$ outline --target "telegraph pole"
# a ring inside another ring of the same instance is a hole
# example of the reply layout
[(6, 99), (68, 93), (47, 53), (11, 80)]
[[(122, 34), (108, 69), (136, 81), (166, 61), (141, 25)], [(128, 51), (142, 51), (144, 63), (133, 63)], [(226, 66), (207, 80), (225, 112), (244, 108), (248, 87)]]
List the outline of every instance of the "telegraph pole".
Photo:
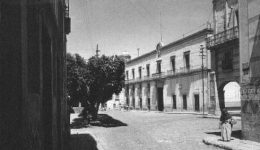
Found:
[(140, 53), (140, 48), (137, 48), (138, 54), (138, 58)]
[(203, 101), (203, 118), (205, 114), (205, 106), (204, 101), (205, 103), (204, 96), (204, 61), (203, 61), (206, 55), (204, 53), (204, 46), (202, 45), (200, 45), (200, 54), (202, 62), (201, 68), (202, 76), (202, 87)]

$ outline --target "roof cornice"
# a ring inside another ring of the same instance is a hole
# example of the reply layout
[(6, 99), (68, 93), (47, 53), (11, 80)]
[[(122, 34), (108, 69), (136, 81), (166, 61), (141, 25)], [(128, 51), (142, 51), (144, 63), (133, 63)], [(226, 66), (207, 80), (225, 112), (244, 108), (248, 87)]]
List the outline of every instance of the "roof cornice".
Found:
[[(198, 37), (209, 34), (213, 33), (213, 30), (209, 28), (204, 28), (206, 29), (203, 29), (195, 33), (185, 37), (173, 42), (166, 45), (161, 48), (161, 52), (162, 51), (170, 47), (176, 46), (183, 43), (195, 38)], [(125, 63), (128, 64), (129, 64), (136, 61), (151, 55), (156, 54), (156, 50), (152, 50), (152, 51), (147, 53), (135, 58), (130, 60), (127, 62)]]

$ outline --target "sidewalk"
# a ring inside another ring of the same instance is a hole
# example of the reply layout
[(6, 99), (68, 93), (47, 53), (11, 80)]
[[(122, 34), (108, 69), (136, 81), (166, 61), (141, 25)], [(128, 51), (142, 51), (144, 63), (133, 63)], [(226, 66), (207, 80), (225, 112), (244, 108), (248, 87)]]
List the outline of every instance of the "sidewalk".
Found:
[(211, 136), (209, 137), (205, 137), (203, 140), (204, 143), (210, 145), (211, 145), (225, 149), (230, 150), (260, 150), (260, 143), (246, 140), (242, 140), (235, 138), (232, 137), (232, 140), (229, 142), (225, 142), (221, 141), (221, 137), (219, 136)]
[[(88, 128), (81, 128), (77, 129), (71, 129), (70, 132), (71, 133), (70, 138), (70, 150), (104, 150), (103, 146), (101, 144), (102, 142), (96, 137), (94, 133), (93, 133), (86, 129)], [(75, 114), (71, 114), (70, 119), (70, 125), (73, 121), (73, 120), (79, 117), (78, 115), (80, 114), (76, 113)]]
[[(142, 111), (144, 112), (148, 112), (153, 113), (151, 112), (158, 113), (173, 114), (190, 114), (197, 115), (201, 115), (202, 117), (207, 118), (219, 119), (220, 117), (220, 115), (205, 114), (204, 115), (204, 117), (203, 114), (204, 113), (199, 112), (184, 112), (186, 111), (180, 112), (182, 111), (178, 112), (180, 111), (172, 112), (168, 112), (154, 111)], [(241, 117), (239, 116), (232, 116), (233, 118), (239, 121), (241, 121)], [(135, 111), (139, 111), (140, 113), (140, 110), (130, 110), (134, 112)]]

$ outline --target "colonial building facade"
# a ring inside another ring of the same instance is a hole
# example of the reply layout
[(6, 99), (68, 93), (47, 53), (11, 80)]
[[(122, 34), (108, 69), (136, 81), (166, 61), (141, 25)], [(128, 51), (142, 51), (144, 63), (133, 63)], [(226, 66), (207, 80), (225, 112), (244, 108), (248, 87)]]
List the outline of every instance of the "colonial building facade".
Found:
[[(126, 77), (125, 86), (125, 92), (126, 104), (133, 109), (167, 111), (188, 111), (207, 112), (209, 109), (209, 100), (209, 73), (211, 65), (210, 53), (206, 48), (206, 43), (205, 39), (212, 33), (210, 29), (203, 29), (193, 34), (176, 41), (164, 46), (161, 42), (157, 44), (156, 49), (148, 53), (127, 62), (125, 72)], [(202, 55), (204, 56), (202, 60)]]
[[(240, 107), (241, 107), (239, 98), (240, 92), (240, 81), (239, 68), (240, 70), (239, 61), (239, 30), (238, 23), (239, 25), (238, 12), (238, 0), (213, 0), (213, 35), (207, 38), (207, 42), (206, 47), (211, 51), (212, 69), (214, 71), (211, 75), (212, 80), (211, 89), (216, 88), (217, 94), (211, 93), (210, 98), (211, 104), (215, 104), (219, 103), (220, 108), (228, 107), (230, 110), (236, 110), (240, 113)], [(239, 96), (232, 96), (235, 98), (227, 98), (227, 89), (227, 85), (233, 82), (237, 86), (231, 89), (238, 89), (233, 91), (229, 94), (235, 93), (234, 94)], [(213, 83), (213, 79), (215, 79), (216, 87)]]

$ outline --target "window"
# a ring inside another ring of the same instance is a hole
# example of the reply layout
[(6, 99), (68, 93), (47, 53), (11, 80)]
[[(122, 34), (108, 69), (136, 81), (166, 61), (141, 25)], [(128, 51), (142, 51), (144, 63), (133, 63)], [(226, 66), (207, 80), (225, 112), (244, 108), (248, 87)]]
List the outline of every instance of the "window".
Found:
[(160, 60), (158, 61), (157, 62), (157, 73), (161, 73), (161, 60)]
[(177, 95), (172, 95), (172, 101), (173, 99), (172, 104), (172, 109), (177, 109), (176, 96)]
[(190, 68), (190, 52), (188, 51), (189, 52), (184, 52), (185, 66), (188, 71)]
[(185, 95), (183, 95), (183, 109), (187, 110), (187, 96)]
[(126, 73), (126, 80), (129, 80), (129, 74), (127, 70)]
[(135, 78), (135, 71), (136, 70), (132, 69), (132, 76), (134, 80)]
[(149, 78), (150, 74), (150, 64), (147, 64), (146, 67), (147, 75)]
[(228, 52), (227, 50), (224, 54), (222, 61), (222, 69), (225, 70), (232, 70), (233, 69), (233, 65), (232, 60), (233, 62), (232, 56), (232, 52), (230, 49)]
[(140, 67), (138, 68), (139, 74), (139, 78), (143, 77), (142, 76), (142, 67)]
[(200, 107), (199, 98), (199, 94), (195, 94), (194, 96), (195, 104), (195, 111), (200, 111)]
[(172, 56), (171, 59), (172, 71), (175, 72), (175, 56)]

